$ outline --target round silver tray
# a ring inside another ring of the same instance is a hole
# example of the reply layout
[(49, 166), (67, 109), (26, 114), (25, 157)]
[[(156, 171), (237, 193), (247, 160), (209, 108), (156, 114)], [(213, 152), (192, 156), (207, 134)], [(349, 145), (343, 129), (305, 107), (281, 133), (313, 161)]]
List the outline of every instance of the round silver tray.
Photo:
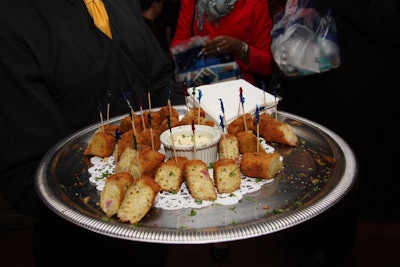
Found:
[[(214, 205), (194, 211), (190, 208), (171, 211), (153, 208), (145, 217), (140, 225), (133, 225), (119, 222), (117, 218), (107, 218), (98, 205), (100, 195), (93, 184), (89, 182), (88, 168), (91, 166), (90, 159), (82, 154), (94, 132), (101, 124), (94, 124), (66, 138), (51, 148), (43, 158), (38, 169), (35, 186), (45, 204), (64, 219), (89, 230), (112, 237), (131, 240), (158, 243), (185, 244), (200, 244), (239, 240), (273, 233), (302, 223), (322, 213), (338, 202), (351, 188), (356, 178), (357, 166), (353, 152), (343, 139), (327, 128), (304, 118), (285, 112), (278, 112), (278, 119), (291, 125), (300, 141), (295, 149), (283, 145), (273, 144), (276, 150), (282, 154), (285, 168), (271, 183), (264, 185), (258, 191), (245, 195), (239, 203), (234, 205)], [(110, 123), (119, 123), (124, 115), (111, 119)], [(181, 113), (185, 111), (184, 107), (179, 106), (175, 108)]]

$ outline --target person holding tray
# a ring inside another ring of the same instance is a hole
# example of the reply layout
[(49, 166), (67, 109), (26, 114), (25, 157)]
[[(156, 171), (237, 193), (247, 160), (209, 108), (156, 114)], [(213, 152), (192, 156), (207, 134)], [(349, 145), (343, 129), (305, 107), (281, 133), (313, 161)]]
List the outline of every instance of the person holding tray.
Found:
[(133, 259), (132, 264), (136, 262), (147, 262), (149, 266), (162, 266), (166, 263), (168, 247), (164, 245), (121, 240), (103, 236), (77, 226), (63, 219), (48, 209), (39, 198), (35, 190), (35, 172), (41, 159), (50, 148), (66, 136), (88, 125), (100, 122), (99, 111), (103, 113), (106, 121), (106, 106), (111, 107), (107, 118), (128, 113), (127, 102), (122, 95), (122, 91), (132, 92), (134, 110), (139, 110), (139, 98), (143, 100), (143, 109), (148, 107), (147, 97), (150, 93), (153, 108), (166, 105), (169, 95), (173, 105), (184, 104), (184, 97), (174, 80), (173, 66), (163, 52), (152, 33), (143, 21), (139, 1), (124, 0), (116, 1), (103, 0), (103, 4), (109, 23), (109, 29), (98, 28), (89, 5), (94, 2), (79, 0), (44, 1), (28, 0), (0, 0), (0, 76), (1, 92), (0, 103), (1, 139), (0, 192), (3, 198), (16, 210), (24, 215), (34, 217), (33, 252), (37, 266), (88, 266), (121, 265)]

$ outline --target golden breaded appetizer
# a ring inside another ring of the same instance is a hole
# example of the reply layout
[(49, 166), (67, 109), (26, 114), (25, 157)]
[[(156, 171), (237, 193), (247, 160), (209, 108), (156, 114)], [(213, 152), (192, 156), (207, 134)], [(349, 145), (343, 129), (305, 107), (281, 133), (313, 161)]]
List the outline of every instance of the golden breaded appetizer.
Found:
[(176, 110), (172, 105), (170, 110), (170, 107), (168, 105), (160, 107), (160, 110), (156, 111), (160, 114), (160, 120), (162, 121), (166, 120), (169, 115), (171, 120), (177, 118), (175, 119), (179, 119), (179, 114), (177, 110)]
[[(207, 118), (205, 112), (202, 108), (194, 107), (196, 108), (191, 108), (182, 118), (180, 121), (180, 125), (191, 125), (192, 123), (193, 120), (195, 124), (201, 125), (205, 125), (213, 127), (215, 123), (213, 120)], [(199, 117), (199, 113), (200, 111), (200, 115)]]
[(200, 122), (197, 124), (209, 126), (211, 127), (214, 127), (215, 123), (214, 120), (212, 120), (206, 117), (200, 117)]
[(155, 176), (155, 181), (159, 184), (162, 191), (167, 191), (173, 193), (179, 192), (181, 186), (184, 180), (183, 170), (184, 166), (188, 159), (185, 157), (177, 157), (175, 162), (175, 157), (170, 157), (167, 161), (162, 163), (159, 167)]
[(129, 130), (121, 135), (121, 137), (118, 141), (118, 152), (117, 159), (119, 159), (124, 150), (128, 147), (133, 148), (134, 146), (133, 130)]
[[(257, 129), (256, 128), (253, 123), (253, 119), (251, 114), (247, 113), (244, 116), (242, 115), (239, 116), (235, 119), (230, 122), (227, 127), (227, 133), (237, 135), (237, 133), (241, 132), (246, 130), (246, 126), (247, 127), (247, 130), (251, 130)], [(246, 118), (246, 125), (244, 123), (244, 118)]]
[[(132, 116), (128, 115), (121, 120), (119, 127), (121, 132), (124, 133), (130, 130), (132, 130), (132, 124), (131, 117)], [(143, 131), (143, 125), (141, 117), (137, 115), (135, 115), (133, 121), (134, 119), (134, 126), (137, 133)]]
[(138, 156), (140, 157), (139, 158), (146, 153), (151, 150), (151, 148), (145, 145), (141, 145), (137, 147), (137, 150), (133, 148), (129, 147), (125, 148), (124, 152), (121, 155), (116, 163), (115, 169), (114, 171), (115, 173), (122, 172), (129, 172), (135, 179), (140, 177), (141, 176), (141, 172), (139, 172), (138, 163)]
[(193, 120), (195, 124), (200, 125), (205, 125), (213, 127), (215, 123), (214, 121), (205, 117), (189, 116), (185, 116), (180, 120), (179, 125), (191, 125)]
[(260, 136), (264, 138), (268, 142), (274, 142), (283, 144), (291, 146), (297, 146), (298, 138), (289, 124), (277, 121), (270, 115), (266, 113), (260, 114), (259, 125), (259, 131)]
[(145, 124), (145, 128), (150, 128), (149, 119), (149, 112), (151, 115), (151, 125), (153, 129), (158, 129), (161, 124), (162, 120), (161, 116), (159, 112), (155, 112), (146, 110), (146, 111), (143, 112), (143, 115)]
[(118, 212), (120, 206), (124, 198), (127, 188), (132, 184), (134, 180), (131, 174), (127, 172), (121, 172), (119, 173), (110, 175), (106, 179), (104, 188), (100, 195), (100, 207), (105, 214), (110, 217), (114, 215)]
[(195, 107), (191, 107), (193, 108), (190, 108), (188, 112), (183, 116), (183, 118), (188, 117), (198, 117), (199, 111), (200, 113), (200, 117), (205, 117), (205, 111), (201, 108)]
[(239, 142), (237, 136), (236, 136), (232, 134), (226, 134), (222, 135), (218, 144), (218, 147), (219, 159), (233, 159), (237, 165), (238, 163), (239, 165), (239, 159), (240, 155), (239, 148)]
[[(154, 150), (159, 150), (161, 146), (160, 135), (161, 134), (159, 130), (157, 129), (153, 129), (151, 130), (147, 128), (142, 131), (143, 132), (138, 133), (137, 143), (140, 145), (146, 145), (151, 147), (154, 146)], [(152, 141), (153, 139), (153, 143)]]
[(270, 153), (247, 152), (242, 155), (240, 165), (240, 169), (243, 175), (250, 177), (266, 179), (271, 179), (275, 177), (279, 172), (283, 170), (283, 165), (280, 159), (280, 154), (276, 152)]
[(217, 195), (213, 180), (210, 176), (207, 168), (206, 163), (200, 160), (188, 160), (184, 167), (184, 174), (187, 185), (190, 193), (194, 199), (199, 200), (213, 200), (217, 199)]
[(114, 135), (113, 135), (100, 131), (95, 133), (89, 143), (84, 152), (84, 155), (88, 156), (92, 156), (107, 157), (112, 155), (114, 151), (115, 147), (115, 139)]
[(158, 151), (149, 150), (144, 153), (139, 153), (139, 158), (141, 175), (144, 176), (148, 176), (154, 178), (156, 174), (158, 167), (164, 162), (165, 158), (165, 154), (163, 154)]
[(233, 159), (220, 159), (215, 161), (213, 167), (213, 172), (214, 182), (218, 192), (221, 193), (230, 193), (240, 188), (241, 180), (241, 173), (239, 167)]
[(180, 124), (180, 122), (179, 117), (174, 117), (170, 118), (169, 123), (168, 124), (168, 119), (164, 119), (161, 124), (159, 128), (159, 130), (160, 134), (164, 132), (165, 130), (169, 130), (169, 126), (172, 130), (173, 127), (181, 125)]
[(125, 196), (117, 213), (118, 218), (122, 222), (128, 222), (132, 224), (139, 223), (152, 207), (154, 203), (156, 197), (160, 189), (159, 185), (155, 182), (153, 178), (146, 176), (144, 176), (137, 180), (131, 185), (130, 185), (125, 194)]
[[(262, 153), (266, 151), (265, 150), (260, 143), (256, 135), (250, 130), (246, 131), (244, 131), (237, 133), (237, 135), (239, 146), (239, 150), (240, 154), (243, 154), (247, 152), (258, 152)], [(257, 149), (258, 146), (258, 151)]]
[(137, 158), (138, 151), (131, 147), (126, 147), (120, 157), (118, 157), (118, 162), (117, 160), (116, 165), (114, 171), (115, 173), (126, 172), (130, 172), (130, 168), (133, 161), (134, 163)]

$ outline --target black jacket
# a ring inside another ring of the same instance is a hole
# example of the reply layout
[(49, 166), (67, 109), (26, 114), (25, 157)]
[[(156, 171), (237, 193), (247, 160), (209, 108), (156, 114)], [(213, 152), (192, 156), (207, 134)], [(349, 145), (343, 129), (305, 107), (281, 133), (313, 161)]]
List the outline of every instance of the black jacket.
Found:
[[(110, 117), (128, 112), (127, 104), (122, 95), (122, 91), (131, 92), (134, 108), (138, 110), (140, 101), (144, 109), (148, 107), (147, 92), (150, 92), (152, 107), (167, 105), (168, 87), (172, 89), (171, 100), (172, 105), (184, 103), (183, 93), (174, 83), (174, 70), (151, 32), (142, 19), (139, 0), (104, 0), (111, 26), (113, 41), (96, 28), (82, 0), (0, 0), (0, 122), (3, 128), (0, 132), (1, 155), (0, 168), (0, 192), (15, 208), (26, 207), (34, 203), (31, 199), (35, 195), (33, 189), (33, 178), (37, 164), (46, 151), (59, 140), (71, 133), (100, 120), (98, 108), (102, 106), (102, 112), (106, 117), (106, 103), (110, 102)], [(107, 95), (111, 91), (111, 100)]]

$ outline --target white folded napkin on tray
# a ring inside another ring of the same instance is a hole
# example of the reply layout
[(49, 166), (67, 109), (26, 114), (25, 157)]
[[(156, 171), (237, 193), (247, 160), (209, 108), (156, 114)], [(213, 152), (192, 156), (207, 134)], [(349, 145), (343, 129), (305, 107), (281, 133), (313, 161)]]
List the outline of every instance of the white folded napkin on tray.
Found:
[(244, 113), (254, 113), (257, 105), (260, 109), (265, 106), (267, 109), (268, 113), (272, 114), (275, 110), (275, 101), (279, 100), (279, 97), (275, 100), (275, 96), (270, 94), (242, 79), (233, 80), (195, 87), (195, 95), (193, 95), (193, 87), (188, 88), (187, 92), (188, 94), (188, 103), (193, 107), (198, 107), (199, 89), (202, 93), (202, 97), (200, 99), (200, 105), (210, 119), (214, 120), (216, 124), (220, 124), (220, 115), (224, 116), (219, 99), (222, 99), (225, 115), (225, 121), (228, 123), (237, 118), (239, 111), (239, 115), (243, 115), (243, 111), (242, 104), (240, 100), (240, 88), (242, 88), (242, 94), (244, 98), (243, 106), (244, 108)]

